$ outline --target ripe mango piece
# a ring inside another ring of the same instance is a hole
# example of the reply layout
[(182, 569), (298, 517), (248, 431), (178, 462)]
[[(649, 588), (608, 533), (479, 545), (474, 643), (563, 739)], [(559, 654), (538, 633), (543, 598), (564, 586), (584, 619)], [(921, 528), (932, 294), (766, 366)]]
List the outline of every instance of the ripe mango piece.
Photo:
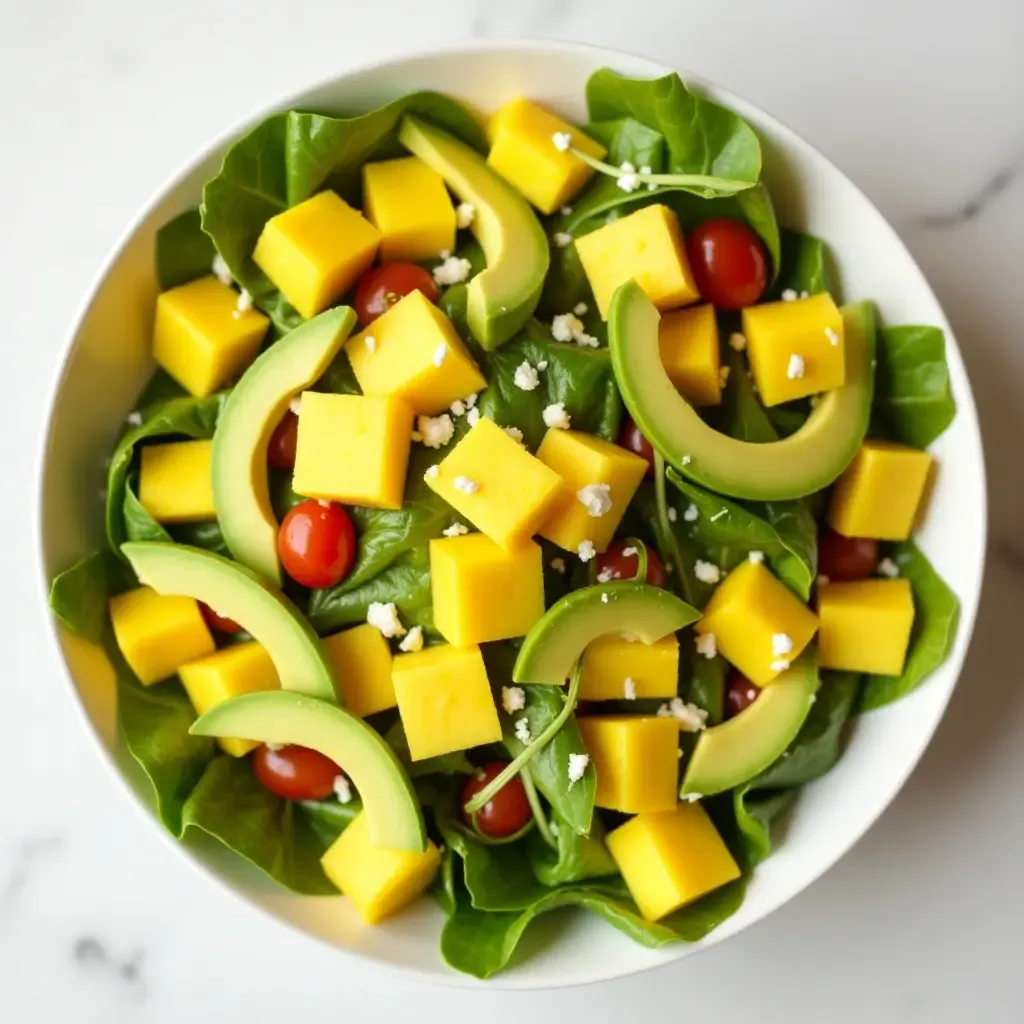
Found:
[(346, 709), (357, 716), (364, 718), (380, 711), (395, 707), (397, 703), (391, 676), (393, 659), (389, 645), (379, 629), (368, 624), (362, 624), (324, 638), (321, 642), (342, 692)]
[[(627, 638), (620, 634), (608, 633), (591, 642), (584, 650), (580, 691), (580, 699), (595, 701), (632, 699), (627, 697), (627, 689), (638, 699), (653, 698), (665, 699), (674, 697), (678, 694), (679, 644), (676, 634), (671, 634), (652, 644), (646, 644), (636, 638)], [(627, 679), (632, 685), (627, 687)]]
[(902, 673), (908, 649), (915, 611), (910, 583), (905, 579), (869, 579), (855, 582), (821, 584), (818, 589), (819, 645), (819, 663), (821, 668), (843, 670), (895, 676)]
[(193, 440), (163, 444), (146, 445), (142, 448), (139, 482), (139, 501), (150, 515), (159, 523), (180, 523), (212, 520), (216, 518), (211, 477), (212, 440)]
[(659, 324), (659, 344), (662, 363), (675, 388), (695, 406), (718, 405), (721, 401), (721, 367), (717, 323), (713, 307), (709, 303), (672, 311), (663, 315)]

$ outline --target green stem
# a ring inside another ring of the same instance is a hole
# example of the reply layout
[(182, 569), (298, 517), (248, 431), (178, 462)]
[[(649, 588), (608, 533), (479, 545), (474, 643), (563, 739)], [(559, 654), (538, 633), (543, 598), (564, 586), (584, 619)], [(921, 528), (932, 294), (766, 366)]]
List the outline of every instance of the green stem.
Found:
[(663, 185), (689, 189), (697, 189), (713, 192), (719, 195), (731, 195), (754, 187), (757, 182), (723, 178), (705, 175), (689, 174), (626, 172), (621, 168), (601, 161), (574, 147), (570, 147), (570, 151), (578, 158), (591, 167), (603, 174), (617, 179), (627, 173), (633, 174), (643, 184)]
[(574, 668), (563, 708), (551, 722), (503, 771), (466, 803), (465, 808), (469, 814), (474, 814), (482, 808), (507, 784), (556, 736), (570, 716), (576, 704), (582, 675), (582, 662), (578, 661)]
[(637, 551), (638, 563), (637, 571), (634, 577), (634, 581), (639, 582), (646, 582), (648, 563), (648, 554), (646, 544), (642, 541), (635, 537), (627, 537), (625, 541), (625, 547), (633, 546)]
[(551, 830), (534, 783), (529, 771), (523, 771), (520, 776), (539, 833), (546, 844), (553, 849), (558, 850), (558, 844)]
[(693, 603), (693, 596), (688, 585), (688, 578), (684, 568), (680, 547), (668, 516), (668, 506), (666, 488), (665, 459), (656, 449), (654, 455), (654, 467), (657, 525), (663, 550), (668, 556), (674, 568), (677, 579), (677, 585), (686, 601)]

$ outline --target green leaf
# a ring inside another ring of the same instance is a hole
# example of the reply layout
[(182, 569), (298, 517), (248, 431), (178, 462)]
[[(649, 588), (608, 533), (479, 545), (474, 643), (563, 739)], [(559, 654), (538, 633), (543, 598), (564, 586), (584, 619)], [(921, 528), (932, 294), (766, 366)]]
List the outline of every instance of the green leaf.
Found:
[(948, 427), (955, 417), (956, 407), (951, 390), (948, 366), (946, 361), (944, 332), (936, 327), (908, 325), (881, 329), (878, 333), (878, 362), (872, 423), (873, 432), (907, 445), (922, 449), (929, 447)]
[(556, 849), (552, 849), (536, 830), (526, 838), (526, 851), (535, 878), (543, 885), (550, 888), (563, 884), (583, 881), (587, 879), (619, 875), (619, 870), (604, 843), (604, 829), (599, 816), (595, 814), (589, 836), (581, 835), (567, 824), (554, 816), (551, 821), (557, 826)]
[(816, 237), (787, 229), (780, 229), (780, 259), (776, 279), (765, 295), (763, 301), (778, 301), (785, 290), (793, 290), (799, 294), (805, 291), (811, 295), (826, 291), (831, 293), (836, 302), (841, 302), (831, 268), (829, 255), (826, 244)]
[(432, 605), (429, 567), (425, 561), (427, 552), (418, 552), (414, 563), (408, 554), (380, 573), (354, 589), (346, 591), (336, 588), (311, 591), (307, 612), (311, 624), (322, 635), (335, 631), (343, 626), (365, 622), (369, 605), (374, 602), (395, 603), (402, 623), (408, 628), (419, 624), (433, 633)]
[(165, 291), (211, 273), (215, 251), (212, 239), (202, 231), (200, 210), (198, 208), (185, 211), (157, 230), (156, 238), (156, 260), (158, 288)]
[(108, 630), (107, 602), (110, 596), (126, 588), (130, 583), (127, 571), (107, 549), (100, 549), (89, 554), (55, 577), (51, 585), (49, 601), (51, 610), (61, 623), (72, 632), (96, 644), (104, 644)]
[(123, 514), (124, 530), (129, 541), (171, 542), (172, 538), (165, 528), (155, 521), (136, 496), (134, 488), (135, 480), (133, 474), (125, 481)]
[(354, 799), (345, 804), (332, 797), (318, 801), (304, 801), (297, 805), (325, 851), (352, 822), (362, 809), (360, 801)]
[(960, 615), (960, 601), (913, 542), (909, 541), (894, 546), (891, 556), (899, 567), (901, 575), (911, 582), (915, 613), (904, 671), (898, 676), (865, 676), (859, 698), (859, 710), (863, 711), (883, 706), (909, 693), (948, 658), (955, 642)]
[(464, 751), (457, 751), (416, 761), (412, 760), (403, 723), (399, 717), (388, 730), (383, 737), (399, 758), (410, 777), (414, 779), (432, 775), (470, 775), (475, 771), (474, 767), (469, 761)]

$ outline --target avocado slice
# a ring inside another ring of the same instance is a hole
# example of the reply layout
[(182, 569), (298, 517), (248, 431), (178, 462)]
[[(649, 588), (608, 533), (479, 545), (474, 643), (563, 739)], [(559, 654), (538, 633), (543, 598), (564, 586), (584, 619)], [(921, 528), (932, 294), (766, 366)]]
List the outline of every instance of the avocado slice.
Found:
[(811, 708), (819, 682), (816, 653), (813, 648), (808, 650), (788, 669), (763, 688), (755, 701), (733, 718), (701, 732), (687, 766), (680, 792), (681, 797), (690, 795), (709, 796), (734, 788), (756, 776), (779, 758), (798, 734)]
[(845, 335), (846, 385), (826, 394), (801, 427), (782, 441), (758, 444), (737, 440), (710, 427), (674, 388), (661, 363), (658, 340), (659, 313), (634, 280), (621, 285), (614, 294), (608, 313), (608, 333), (613, 369), (626, 406), (640, 430), (671, 465), (701, 486), (728, 496), (758, 500), (782, 500), (803, 497), (829, 485), (849, 466), (867, 431), (873, 395), (875, 351), (875, 319), (872, 304), (864, 302), (842, 308)]
[(282, 581), (277, 549), (278, 523), (270, 502), (267, 475), (267, 445), (291, 398), (321, 377), (356, 323), (354, 311), (344, 306), (326, 311), (301, 325), (262, 353), (247, 369), (227, 399), (214, 433), (211, 471), (215, 511), (225, 541), (234, 558), (278, 586)]
[(237, 737), (255, 741), (298, 745), (318, 751), (340, 766), (356, 787), (364, 806), (372, 842), (379, 846), (421, 852), (426, 849), (426, 830), (418, 799), (405, 769), (383, 738), (362, 720), (334, 705), (321, 700), (283, 691), (267, 691), (240, 696), (221, 703), (196, 720), (190, 729), (192, 735), (219, 737)]
[(668, 591), (636, 581), (621, 581), (584, 588), (569, 593), (556, 602), (531, 629), (525, 638), (513, 669), (513, 680), (518, 683), (563, 685), (588, 644), (603, 634), (617, 632), (633, 634), (644, 643), (651, 644), (697, 620), (701, 613)]
[(284, 689), (334, 702), (339, 700), (333, 673), (318, 636), (303, 615), (287, 597), (267, 584), (250, 570), (212, 552), (180, 544), (160, 542), (127, 542), (120, 547), (141, 582), (161, 594), (189, 596), (205, 603), (220, 614), (234, 620), (268, 650)]
[(488, 166), (483, 156), (445, 132), (415, 117), (407, 116), (400, 127), (399, 142), (437, 172), (460, 200), (475, 206), (475, 216), (470, 229), (484, 250), (487, 268), (472, 278), (468, 285), (467, 318), (471, 333), (485, 350), (494, 350), (516, 334), (533, 313), (539, 301), (550, 259), (549, 242), (539, 221), (526, 200)]

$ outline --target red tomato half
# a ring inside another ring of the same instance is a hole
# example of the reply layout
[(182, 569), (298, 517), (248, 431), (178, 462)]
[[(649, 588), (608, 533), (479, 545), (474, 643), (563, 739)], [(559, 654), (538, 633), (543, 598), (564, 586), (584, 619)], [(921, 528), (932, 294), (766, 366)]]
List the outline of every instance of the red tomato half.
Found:
[(818, 572), (833, 582), (845, 582), (865, 579), (873, 573), (877, 564), (879, 555), (879, 545), (877, 540), (866, 538), (848, 538), (831, 529), (825, 529), (819, 537), (818, 554)]
[(647, 477), (652, 476), (654, 464), (654, 453), (652, 445), (642, 433), (630, 417), (626, 417), (622, 424), (618, 440), (618, 445), (645, 459), (648, 464)]
[[(492, 838), (505, 838), (522, 830), (531, 819), (532, 814), (523, 784), (518, 776), (504, 786), (476, 815), (476, 824), (482, 834)], [(467, 803), (507, 767), (508, 762), (495, 761), (486, 765), (475, 775), (468, 778), (462, 791), (462, 807)], [(469, 826), (473, 827), (473, 816), (463, 811), (463, 819)]]
[(356, 541), (354, 526), (344, 507), (336, 503), (324, 503), (310, 499), (301, 502), (288, 512), (281, 524), (278, 537), (278, 552), (283, 566), (288, 575), (299, 584), (314, 589), (332, 586), (348, 575), (355, 557)]
[(275, 468), (292, 469), (295, 463), (298, 427), (298, 417), (288, 409), (276, 427), (268, 443), (267, 456), (268, 467)]
[(727, 719), (733, 717), (751, 705), (756, 700), (760, 693), (760, 689), (738, 671), (734, 670), (728, 676), (726, 685), (724, 714)]
[(324, 755), (314, 750), (300, 746), (288, 745), (273, 750), (267, 746), (258, 747), (254, 752), (252, 764), (254, 773), (262, 785), (275, 794), (286, 799), (298, 801), (323, 799), (334, 793), (334, 781), (341, 773), (339, 767)]
[(702, 297), (719, 309), (736, 310), (755, 304), (765, 291), (768, 275), (768, 263), (763, 244), (757, 234), (742, 221), (728, 218), (719, 218), (702, 223), (691, 232), (687, 241), (688, 255), (696, 282)]
[(199, 602), (199, 606), (201, 613), (209, 628), (216, 631), (232, 634), (236, 634), (243, 631), (243, 627), (233, 620), (224, 616), (221, 616), (208, 605), (203, 602)]
[[(633, 541), (616, 540), (611, 543), (606, 551), (597, 557), (597, 574), (600, 579), (604, 573), (610, 574), (610, 579), (615, 580), (620, 579), (629, 580), (635, 578), (639, 568), (639, 554), (625, 554), (627, 548), (637, 546)], [(664, 587), (666, 583), (666, 572), (657, 555), (649, 545), (643, 545), (647, 552), (647, 567), (645, 582), (653, 586)]]
[(397, 261), (382, 264), (365, 272), (358, 281), (355, 294), (354, 307), (360, 322), (364, 327), (370, 324), (406, 295), (416, 290), (420, 291), (431, 303), (437, 303), (438, 289), (430, 273), (414, 263)]

